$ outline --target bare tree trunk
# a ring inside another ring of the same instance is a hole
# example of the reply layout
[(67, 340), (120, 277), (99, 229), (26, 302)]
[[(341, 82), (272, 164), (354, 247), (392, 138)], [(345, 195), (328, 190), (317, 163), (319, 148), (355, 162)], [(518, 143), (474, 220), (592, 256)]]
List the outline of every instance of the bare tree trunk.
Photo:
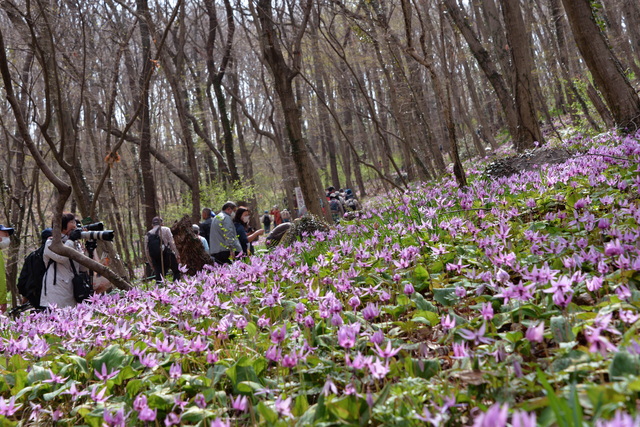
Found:
[(625, 26), (631, 40), (634, 53), (635, 53), (635, 60), (640, 61), (640, 6), (636, 0), (622, 0), (622, 8), (625, 19)]
[(609, 109), (602, 99), (596, 88), (590, 83), (592, 82), (587, 82), (587, 95), (591, 101), (594, 107), (603, 120), (607, 128), (612, 128), (616, 126), (615, 121)]
[(464, 70), (467, 85), (473, 107), (476, 113), (476, 117), (479, 122), (477, 126), (477, 130), (480, 134), (483, 140), (489, 143), (494, 151), (499, 147), (491, 131), (483, 123), (490, 123), (486, 114), (486, 111), (481, 106), (475, 84), (475, 79), (472, 78), (469, 65), (466, 59), (461, 62)]
[(296, 55), (293, 67), (289, 67), (283, 55), (273, 20), (271, 0), (259, 0), (256, 7), (258, 16), (257, 24), (264, 57), (271, 71), (274, 82), (275, 89), (281, 104), (286, 125), (288, 138), (291, 146), (291, 154), (296, 167), (297, 176), (307, 209), (311, 213), (321, 217), (324, 215), (319, 202), (324, 195), (321, 188), (317, 188), (315, 176), (318, 172), (313, 168), (302, 132), (301, 112), (299, 107), (296, 103), (292, 84), (299, 71), (300, 51), (299, 43), (309, 17), (311, 2), (306, 1), (304, 23), (300, 28), (294, 51)]
[(537, 90), (532, 78), (533, 62), (529, 37), (525, 28), (519, 0), (500, 0), (505, 21), (509, 45), (515, 70), (514, 89), (516, 108), (518, 119), (517, 133), (514, 139), (515, 149), (519, 151), (534, 147), (535, 141), (544, 144), (544, 139), (540, 130), (534, 103), (535, 95)]
[(72, 190), (71, 186), (58, 177), (51, 169), (33, 141), (21, 106), (13, 91), (13, 86), (5, 49), (4, 37), (0, 28), (0, 73), (3, 78), (6, 97), (10, 104), (19, 129), (20, 134), (39, 168), (56, 188), (57, 196), (55, 209), (53, 213), (53, 241), (50, 247), (52, 251), (75, 260), (84, 266), (104, 276), (117, 287), (127, 290), (131, 288), (130, 284), (124, 279), (116, 274), (112, 270), (72, 249), (64, 246), (61, 241), (61, 214)]
[(225, 153), (230, 174), (230, 178), (232, 182), (236, 182), (240, 180), (236, 164), (233, 140), (233, 132), (227, 109), (226, 100), (223, 91), (222, 82), (228, 65), (231, 58), (231, 52), (235, 30), (235, 25), (233, 15), (233, 10), (228, 0), (224, 0), (225, 7), (227, 18), (227, 39), (222, 61), (217, 71), (213, 59), (213, 52), (215, 45), (216, 35), (219, 27), (214, 0), (206, 0), (205, 4), (209, 18), (209, 30), (207, 42), (207, 67), (209, 75), (209, 82), (213, 87), (218, 106), (218, 113), (221, 123), (223, 132)]
[(557, 43), (561, 74), (563, 78), (568, 102), (577, 101), (590, 124), (598, 132), (600, 128), (591, 115), (588, 107), (582, 96), (577, 89), (573, 81), (573, 77), (571, 73), (571, 63), (569, 59), (569, 54), (566, 37), (566, 24), (561, 5), (561, 0), (549, 0), (549, 5), (551, 12), (551, 18), (554, 24), (556, 39)]
[(640, 128), (640, 98), (626, 77), (619, 61), (609, 47), (594, 18), (589, 0), (563, 0), (563, 4), (568, 17), (578, 47), (593, 77), (594, 82), (601, 92), (612, 113), (617, 126), (627, 132), (632, 132)]
[(610, 34), (609, 39), (614, 48), (617, 52), (617, 56), (623, 66), (623, 69), (630, 69), (635, 75), (637, 80), (640, 75), (640, 68), (634, 59), (633, 44), (631, 37), (633, 31), (627, 24), (624, 30), (622, 22), (623, 14), (624, 7), (617, 2), (607, 1), (609, 2), (601, 2), (604, 7), (605, 20), (610, 30)]
[(514, 87), (515, 74), (513, 68), (510, 51), (506, 34), (501, 21), (500, 0), (481, 0), (482, 6), (482, 12), (486, 21), (489, 32), (490, 38), (487, 42), (489, 43), (500, 67), (502, 75), (510, 88)]
[(313, 66), (316, 91), (316, 100), (321, 132), (321, 137), (327, 149), (332, 187), (341, 188), (338, 170), (337, 161), (336, 144), (332, 130), (330, 117), (324, 105), (327, 101), (324, 82), (327, 81), (323, 64), (323, 59), (319, 52), (317, 29), (319, 22), (319, 18), (315, 9), (312, 15), (310, 30), (312, 50), (319, 53), (314, 57)]
[(156, 185), (152, 167), (150, 150), (151, 148), (151, 141), (149, 91), (149, 87), (143, 83), (145, 78), (153, 66), (151, 51), (151, 36), (149, 28), (149, 21), (151, 17), (149, 12), (147, 0), (136, 0), (137, 10), (141, 17), (138, 22), (142, 46), (142, 56), (141, 60), (143, 65), (138, 84), (139, 92), (139, 101), (142, 105), (142, 110), (140, 116), (140, 150), (139, 154), (140, 158), (140, 169), (142, 177), (142, 197), (145, 216), (145, 224), (151, 225), (153, 217), (158, 216), (158, 202), (156, 192)]
[[(451, 104), (450, 77), (444, 79), (444, 86), (432, 62), (428, 59), (423, 27), (423, 34), (420, 38), (423, 52), (422, 56), (418, 54), (413, 46), (411, 24), (411, 6), (407, 0), (402, 0), (402, 7), (404, 19), (404, 25), (407, 44), (406, 53), (419, 63), (425, 67), (429, 73), (435, 94), (442, 104), (442, 114), (446, 125), (451, 154), (454, 165), (453, 171), (458, 185), (462, 188), (467, 186), (466, 176), (458, 151), (455, 128)], [(443, 63), (443, 69), (448, 69), (447, 60), (447, 54), (443, 44), (440, 56)], [(444, 30), (441, 26), (441, 43), (444, 43)]]
[(509, 87), (496, 65), (471, 28), (468, 20), (463, 14), (454, 0), (444, 0), (444, 4), (449, 12), (447, 15), (461, 32), (478, 64), (491, 84), (501, 105), (511, 135), (515, 139), (518, 133), (519, 119)]

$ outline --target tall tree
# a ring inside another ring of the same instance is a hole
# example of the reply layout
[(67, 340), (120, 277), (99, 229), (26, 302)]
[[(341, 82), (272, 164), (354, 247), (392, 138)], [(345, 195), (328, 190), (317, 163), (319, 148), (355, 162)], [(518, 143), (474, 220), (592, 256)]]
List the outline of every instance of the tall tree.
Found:
[(514, 74), (513, 90), (518, 118), (518, 124), (514, 138), (515, 148), (519, 151), (533, 147), (535, 142), (544, 143), (544, 139), (541, 133), (534, 103), (535, 96), (537, 89), (532, 77), (533, 61), (529, 36), (524, 23), (519, 0), (500, 0), (502, 7), (508, 41), (515, 73)]
[(477, 35), (469, 24), (469, 20), (454, 0), (443, 0), (448, 12), (447, 16), (449, 17), (462, 34), (468, 45), (471, 52), (477, 61), (479, 66), (484, 73), (493, 88), (502, 108), (507, 124), (509, 131), (514, 139), (517, 134), (518, 124), (518, 117), (509, 86), (504, 77), (499, 70), (498, 66), (482, 43)]
[(206, 49), (206, 61), (209, 78), (208, 84), (213, 86), (214, 92), (218, 107), (218, 113), (223, 131), (224, 145), (229, 174), (229, 179), (233, 182), (238, 182), (240, 179), (237, 169), (234, 150), (233, 131), (230, 119), (225, 96), (223, 90), (223, 80), (232, 57), (232, 49), (235, 30), (235, 26), (232, 7), (229, 0), (224, 0), (226, 14), (227, 32), (223, 56), (219, 67), (216, 68), (214, 60), (214, 50), (216, 42), (216, 37), (219, 30), (219, 23), (216, 10), (215, 2), (212, 0), (205, 0), (206, 9), (209, 19), (209, 28)]
[(312, 0), (307, 0), (303, 5), (303, 14), (296, 32), (293, 36), (293, 43), (291, 51), (293, 57), (291, 65), (287, 64), (275, 26), (271, 0), (259, 0), (256, 7), (257, 13), (257, 19), (256, 23), (265, 60), (269, 67), (274, 82), (274, 86), (282, 108), (292, 155), (296, 168), (297, 176), (306, 206), (309, 212), (318, 216), (324, 216), (320, 202), (324, 196), (321, 188), (317, 188), (315, 176), (317, 172), (312, 164), (302, 131), (302, 121), (300, 108), (297, 104), (293, 88), (293, 80), (299, 74), (301, 65), (301, 41), (308, 22), (312, 4)]
[(596, 21), (589, 0), (562, 0), (576, 43), (585, 62), (591, 73), (595, 84), (602, 93), (604, 98), (612, 113), (618, 127), (629, 132), (634, 131), (640, 128), (640, 98), (627, 78), (619, 61), (609, 46)]
[(158, 205), (156, 189), (156, 184), (151, 161), (151, 121), (149, 97), (149, 85), (145, 84), (145, 80), (150, 73), (154, 65), (152, 61), (150, 24), (151, 18), (147, 0), (136, 0), (137, 11), (140, 17), (138, 23), (142, 48), (141, 53), (142, 71), (139, 76), (138, 87), (139, 92), (138, 97), (138, 102), (141, 106), (141, 111), (139, 124), (140, 144), (140, 167), (142, 179), (142, 195), (145, 223), (148, 227), (152, 222), (152, 219), (158, 215)]

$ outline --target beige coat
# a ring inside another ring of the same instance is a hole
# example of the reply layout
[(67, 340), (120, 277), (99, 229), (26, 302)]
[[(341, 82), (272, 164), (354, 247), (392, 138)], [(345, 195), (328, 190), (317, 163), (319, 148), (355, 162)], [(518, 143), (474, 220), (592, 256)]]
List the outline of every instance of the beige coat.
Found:
[[(50, 238), (46, 243), (45, 249), (43, 255), (45, 266), (49, 266), (43, 280), (40, 305), (44, 307), (55, 305), (59, 308), (78, 305), (74, 298), (72, 280), (74, 275), (71, 267), (69, 258), (54, 253), (50, 248), (53, 239)], [(82, 253), (82, 249), (79, 243), (69, 240), (65, 240), (64, 245), (75, 250)], [(77, 271), (86, 271), (86, 268), (74, 261), (74, 265)], [(49, 265), (50, 260), (55, 261)]]

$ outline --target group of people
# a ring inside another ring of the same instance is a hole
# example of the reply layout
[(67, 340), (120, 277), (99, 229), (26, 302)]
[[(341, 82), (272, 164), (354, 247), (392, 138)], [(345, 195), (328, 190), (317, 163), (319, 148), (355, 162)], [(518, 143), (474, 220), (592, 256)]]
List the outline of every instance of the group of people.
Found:
[[(239, 206), (232, 202), (226, 202), (216, 215), (208, 208), (202, 209), (202, 223), (193, 225), (193, 230), (206, 252), (216, 264), (228, 264), (254, 253), (253, 243), (257, 241), (259, 237), (283, 224), (288, 226), (292, 218), (291, 213), (286, 209), (279, 211), (277, 204), (269, 211), (265, 210), (261, 218), (264, 229), (254, 229), (250, 224), (251, 212), (247, 207)], [(42, 245), (40, 251), (45, 273), (42, 282), (42, 288), (39, 292), (40, 307), (63, 307), (75, 305), (72, 280), (79, 272), (86, 271), (85, 267), (73, 262), (70, 258), (58, 254), (50, 250), (52, 229), (42, 231)], [(152, 221), (152, 227), (144, 236), (144, 253), (149, 265), (152, 269), (156, 282), (160, 283), (170, 269), (175, 281), (182, 276), (179, 268), (180, 258), (171, 229), (165, 226), (161, 217), (155, 217)], [(351, 189), (337, 190), (333, 187), (328, 187), (326, 193), (329, 209), (336, 223), (349, 210), (359, 210), (360, 206)], [(79, 223), (73, 213), (64, 213), (61, 219), (62, 243), (69, 248), (84, 253), (83, 245), (79, 241)], [(0, 224), (0, 311), (5, 312), (7, 304), (6, 277), (2, 249), (9, 247), (10, 237), (15, 229)], [(27, 274), (34, 268), (24, 265), (23, 273)]]
[[(205, 250), (216, 264), (231, 264), (233, 260), (246, 257), (254, 253), (253, 243), (268, 230), (252, 228), (250, 224), (251, 211), (246, 207), (237, 205), (233, 202), (226, 202), (218, 213), (214, 214), (211, 209), (205, 207), (202, 211), (202, 223), (193, 225), (193, 230)], [(161, 282), (165, 274), (171, 269), (174, 279), (179, 279), (181, 275), (178, 266), (180, 259), (171, 230), (163, 225), (163, 218), (155, 217), (152, 223), (152, 229), (147, 232), (144, 242), (145, 255), (149, 264), (153, 269), (156, 281)]]
[(340, 189), (336, 191), (334, 187), (330, 186), (325, 190), (330, 212), (334, 221), (336, 223), (344, 216), (345, 212), (360, 210), (360, 205), (353, 192), (351, 189)]
[[(238, 207), (234, 202), (226, 202), (222, 207), (220, 212), (214, 216), (211, 216), (210, 210), (203, 210), (203, 223), (200, 224), (201, 236), (208, 240), (209, 253), (214, 261), (218, 264), (230, 264), (234, 259), (246, 257), (254, 253), (253, 243), (262, 235), (266, 232), (263, 228), (257, 230), (250, 226), (251, 211), (246, 207), (242, 206)], [(209, 211), (209, 218), (205, 219), (207, 212)]]
[(272, 223), (274, 228), (282, 224), (291, 222), (291, 214), (286, 208), (280, 211), (277, 205), (274, 205), (271, 211), (265, 210), (262, 216), (261, 221), (263, 225), (265, 232), (270, 232)]

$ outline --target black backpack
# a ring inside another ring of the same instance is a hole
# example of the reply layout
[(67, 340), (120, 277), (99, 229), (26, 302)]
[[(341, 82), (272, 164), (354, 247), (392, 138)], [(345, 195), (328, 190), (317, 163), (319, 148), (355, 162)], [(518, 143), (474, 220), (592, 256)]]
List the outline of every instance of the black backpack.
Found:
[(329, 204), (330, 206), (330, 210), (334, 212), (339, 212), (340, 210), (340, 203), (338, 200), (334, 199), (332, 199)]
[[(31, 305), (36, 308), (40, 306), (40, 302), (43, 280), (45, 274), (48, 266), (44, 264), (43, 256), (45, 245), (42, 246), (30, 253), (25, 259), (24, 264), (19, 277), (17, 285), (18, 290), (21, 295), (28, 299)], [(50, 264), (55, 261), (50, 260)]]
[(152, 259), (157, 259), (161, 257), (162, 251), (162, 241), (159, 233), (161, 227), (159, 226), (155, 233), (149, 232), (147, 233), (148, 239), (148, 248), (149, 254)]

